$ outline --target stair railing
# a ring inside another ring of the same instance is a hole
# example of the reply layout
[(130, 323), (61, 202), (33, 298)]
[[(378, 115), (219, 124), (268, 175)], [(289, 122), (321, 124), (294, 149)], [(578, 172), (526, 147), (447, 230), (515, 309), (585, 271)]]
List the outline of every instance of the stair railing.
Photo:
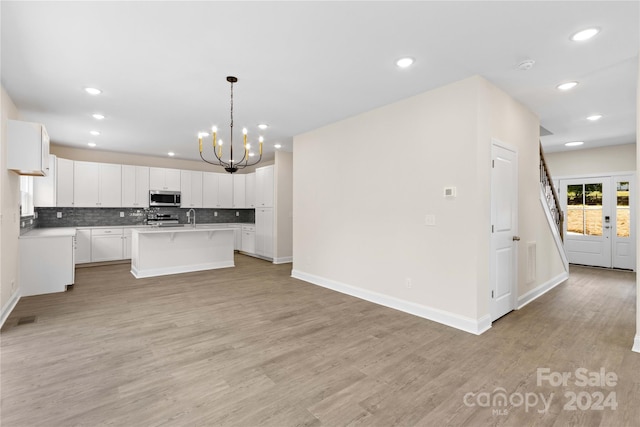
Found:
[(548, 167), (545, 160), (542, 144), (540, 142), (540, 180), (550, 212), (558, 229), (559, 234), (562, 240), (564, 240), (563, 230), (564, 224), (564, 215), (560, 207), (560, 200), (557, 193), (550, 175)]

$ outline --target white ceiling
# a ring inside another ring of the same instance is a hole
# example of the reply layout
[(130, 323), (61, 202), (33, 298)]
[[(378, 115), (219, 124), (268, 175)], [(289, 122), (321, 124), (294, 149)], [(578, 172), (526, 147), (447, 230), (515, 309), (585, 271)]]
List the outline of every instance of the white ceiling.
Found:
[[(585, 140), (584, 148), (635, 142), (635, 118), (638, 65), (640, 9), (636, 1), (388, 2), (13, 2), (1, 1), (1, 81), (26, 120), (44, 123), (54, 143), (86, 148), (89, 141), (97, 142), (97, 149), (160, 156), (174, 150), (177, 158), (198, 159), (196, 134), (216, 124), (228, 142), (229, 90), (226, 75), (236, 75), (240, 81), (234, 86), (236, 141), (240, 140), (240, 127), (247, 126), (252, 140), (258, 135), (257, 123), (267, 122), (265, 151), (272, 153), (275, 142), (291, 152), (295, 135), (473, 75), (481, 75), (529, 107), (553, 135), (541, 138), (547, 151), (564, 150), (564, 141)], [(593, 39), (579, 44), (568, 39), (576, 31), (593, 26), (601, 27), (601, 33)], [(395, 67), (395, 60), (407, 54), (417, 59), (413, 67), (403, 71)], [(554, 86), (573, 79), (581, 83), (571, 92), (561, 93)], [(533, 70), (518, 71), (517, 64), (526, 59), (536, 60)], [(82, 90), (87, 86), (102, 88), (103, 94), (94, 98)], [(584, 118), (597, 112), (605, 117), (593, 123)], [(97, 111), (107, 117), (100, 123), (90, 116)], [(88, 133), (95, 129), (103, 133), (95, 138)]]

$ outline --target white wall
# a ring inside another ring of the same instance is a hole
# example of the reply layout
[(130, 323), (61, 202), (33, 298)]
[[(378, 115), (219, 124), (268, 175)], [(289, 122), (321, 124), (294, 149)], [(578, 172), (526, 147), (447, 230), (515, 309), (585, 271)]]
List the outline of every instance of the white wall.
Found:
[(274, 262), (286, 262), (291, 261), (293, 253), (293, 220), (292, 216), (293, 212), (293, 154), (289, 152), (276, 151), (275, 156), (274, 176), (275, 192), (274, 196), (275, 204), (275, 225), (274, 229), (275, 245)]
[[(636, 295), (637, 299), (636, 312), (636, 334), (633, 347), (633, 351), (640, 352), (640, 276), (637, 276), (637, 288)], [(640, 138), (640, 55), (639, 58), (639, 67), (637, 91), (636, 98), (637, 96), (637, 107), (636, 111), (637, 119), (637, 126), (636, 133), (637, 143)], [(640, 215), (636, 215), (636, 230), (640, 230)], [(636, 185), (636, 200), (640, 200), (640, 190), (638, 189), (640, 185)], [(637, 162), (640, 162), (640, 154), (636, 148), (636, 156)], [(640, 257), (640, 250), (636, 250), (637, 257)], [(636, 265), (640, 265), (640, 259), (638, 259)], [(636, 241), (636, 245), (638, 245), (638, 241)]]
[(636, 144), (626, 144), (620, 145), (578, 150), (574, 150), (561, 152), (545, 153), (545, 158), (551, 174), (552, 178), (558, 177), (575, 176), (592, 176), (601, 173), (621, 172), (636, 171)]
[(0, 211), (1, 215), (0, 228), (0, 307), (2, 311), (0, 315), (0, 324), (4, 321), (10, 310), (17, 301), (19, 289), (19, 260), (18, 255), (19, 251), (18, 240), (19, 236), (20, 204), (20, 184), (18, 175), (6, 169), (6, 158), (7, 150), (6, 131), (7, 119), (19, 119), (19, 113), (13, 102), (2, 86), (1, 93), (0, 171)]
[[(537, 177), (538, 121), (536, 117), (482, 78), (474, 77), (371, 111), (296, 137), (294, 141), (294, 276), (371, 300), (382, 301), (416, 314), (471, 331), (489, 315), (490, 169), (490, 142), (492, 136), (521, 148), (520, 176)], [(526, 238), (534, 237), (540, 222), (539, 189), (528, 180), (526, 186), (537, 190), (520, 199), (521, 226)], [(444, 186), (457, 186), (457, 199), (449, 200), (442, 197)], [(425, 227), (425, 214), (436, 215), (436, 227)], [(538, 282), (519, 286), (525, 289), (537, 286), (545, 278), (539, 278)], [(412, 286), (406, 287), (406, 278), (411, 278)]]

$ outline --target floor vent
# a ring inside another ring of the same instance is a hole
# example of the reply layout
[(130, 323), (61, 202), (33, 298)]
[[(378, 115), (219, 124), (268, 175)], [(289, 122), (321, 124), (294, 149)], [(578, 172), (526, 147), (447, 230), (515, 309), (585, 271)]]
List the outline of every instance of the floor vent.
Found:
[(36, 316), (24, 316), (26, 317), (21, 317), (18, 321), (17, 325), (22, 325), (26, 324), (35, 323), (36, 321)]

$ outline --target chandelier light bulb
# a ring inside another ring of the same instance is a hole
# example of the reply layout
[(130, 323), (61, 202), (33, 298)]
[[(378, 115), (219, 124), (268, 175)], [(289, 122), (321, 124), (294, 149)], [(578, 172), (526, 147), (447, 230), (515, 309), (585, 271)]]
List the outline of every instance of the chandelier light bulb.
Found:
[(212, 126), (211, 130), (212, 130), (213, 133), (216, 133), (217, 132), (217, 128), (216, 126)]
[(264, 142), (264, 140), (263, 136), (260, 136), (259, 138), (259, 142), (262, 143)]
[(246, 127), (244, 127), (242, 131), (243, 135), (247, 135), (247, 131), (248, 132)]
[(222, 146), (223, 145), (223, 141), (224, 140), (220, 139), (218, 141), (218, 146)]

